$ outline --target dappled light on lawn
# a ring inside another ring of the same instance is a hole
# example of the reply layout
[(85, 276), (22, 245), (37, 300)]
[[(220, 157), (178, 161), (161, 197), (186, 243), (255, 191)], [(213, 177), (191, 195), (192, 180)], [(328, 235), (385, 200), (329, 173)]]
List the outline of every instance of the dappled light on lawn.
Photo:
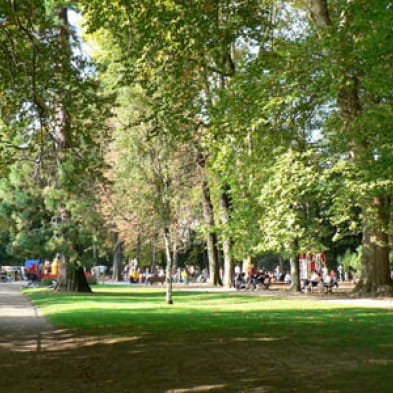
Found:
[(216, 389), (223, 389), (227, 386), (225, 385), (203, 385), (194, 387), (190, 388), (186, 388), (172, 389), (166, 391), (165, 393), (199, 393), (216, 391)]
[[(378, 384), (378, 393), (392, 393), (387, 378), (391, 371), (391, 335), (392, 313), (391, 309), (363, 308), (298, 297), (281, 298), (275, 297), (245, 296), (225, 293), (210, 293), (174, 292), (175, 304), (169, 308), (163, 303), (162, 290), (141, 288), (97, 288), (93, 294), (68, 295), (51, 292), (31, 291), (26, 292), (58, 329), (58, 342), (43, 337), (40, 355), (43, 363), (52, 362), (71, 363), (70, 374), (81, 382), (97, 382), (96, 390), (105, 393), (130, 391), (130, 370), (132, 370), (132, 385), (137, 393), (190, 393), (194, 392), (257, 393), (325, 393), (329, 392), (350, 393), (359, 392), (374, 393), (374, 387)], [(62, 378), (63, 383), (68, 386), (68, 379)]]
[(0, 342), (0, 348), (15, 352), (38, 352), (63, 351), (98, 345), (113, 345), (121, 343), (135, 342), (141, 340), (141, 336), (114, 337), (96, 336), (78, 336), (66, 330), (56, 330), (58, 331), (47, 332), (36, 334), (24, 335), (19, 335), (15, 336), (11, 334), (4, 337)]
[(231, 341), (238, 342), (269, 342), (286, 340), (289, 338), (287, 337), (239, 337), (235, 338)]

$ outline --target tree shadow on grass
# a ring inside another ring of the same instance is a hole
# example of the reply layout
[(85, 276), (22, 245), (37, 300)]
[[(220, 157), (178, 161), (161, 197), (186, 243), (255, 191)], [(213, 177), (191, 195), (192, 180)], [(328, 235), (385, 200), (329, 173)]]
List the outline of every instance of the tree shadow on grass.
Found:
[[(93, 307), (81, 310), (65, 311), (49, 317), (55, 325), (66, 328), (78, 328), (105, 334), (110, 330), (114, 335), (118, 330), (122, 335), (125, 330), (139, 334), (143, 332), (158, 334), (165, 334), (175, 332), (182, 334), (202, 335), (207, 332), (221, 335), (230, 334), (253, 334), (257, 332), (264, 332), (273, 337), (284, 335), (298, 337), (307, 340), (316, 339), (321, 346), (330, 345), (335, 337), (339, 340), (346, 340), (367, 346), (375, 345), (375, 340), (388, 339), (392, 337), (392, 312), (388, 310), (376, 309), (343, 308), (323, 309), (312, 308), (304, 310), (278, 309), (251, 311), (212, 310), (201, 307), (170, 307), (150, 308), (146, 307), (132, 308), (126, 308), (121, 307), (101, 309)], [(380, 327), (386, 325), (386, 330)], [(326, 342), (322, 338), (329, 338)]]
[[(305, 310), (280, 310), (246, 313), (240, 317), (236, 312), (226, 311), (208, 316), (197, 310), (186, 314), (180, 309), (175, 313), (168, 313), (159, 310), (153, 314), (150, 309), (133, 310), (120, 309), (133, 321), (137, 320), (140, 325), (137, 329), (131, 325), (124, 329), (109, 324), (104, 330), (97, 329), (96, 334), (64, 330), (42, 333), (40, 350), (33, 347), (23, 352), (0, 346), (0, 360), (4, 370), (0, 383), (2, 391), (20, 393), (33, 390), (41, 392), (94, 393), (98, 392), (173, 393), (212, 392), (241, 393), (355, 393), (391, 393), (390, 375), (392, 371), (391, 340), (391, 312), (386, 310), (337, 308), (326, 310), (311, 309)], [(95, 319), (97, 315), (88, 310), (78, 317)], [(119, 310), (111, 310), (106, 313), (107, 322), (111, 321)], [(367, 346), (363, 345), (367, 338), (372, 343)]]

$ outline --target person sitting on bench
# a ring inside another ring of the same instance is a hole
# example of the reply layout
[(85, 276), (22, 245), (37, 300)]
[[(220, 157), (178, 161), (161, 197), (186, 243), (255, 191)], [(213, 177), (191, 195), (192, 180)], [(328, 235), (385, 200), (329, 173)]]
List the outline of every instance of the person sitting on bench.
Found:
[(308, 279), (304, 280), (304, 285), (302, 289), (303, 291), (307, 292), (308, 289), (312, 290), (313, 287), (317, 287), (321, 281), (321, 278), (317, 271), (313, 270), (311, 275), (310, 279)]
[(235, 286), (236, 290), (239, 290), (243, 288), (247, 288), (246, 287), (245, 273), (244, 272), (242, 273), (238, 273), (235, 278)]
[(268, 289), (270, 284), (271, 279), (268, 273), (263, 269), (262, 269), (258, 271), (255, 278), (255, 284), (261, 284), (266, 289)]

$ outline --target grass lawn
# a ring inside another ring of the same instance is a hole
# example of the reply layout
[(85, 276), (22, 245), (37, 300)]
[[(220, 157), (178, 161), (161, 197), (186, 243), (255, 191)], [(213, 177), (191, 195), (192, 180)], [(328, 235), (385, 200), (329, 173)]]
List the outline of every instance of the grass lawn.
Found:
[[(66, 377), (59, 376), (64, 392), (71, 392), (74, 383), (83, 384), (83, 392), (137, 392), (146, 393), (233, 392), (251, 393), (298, 392), (329, 393), (393, 393), (393, 310), (362, 308), (334, 305), (305, 298), (285, 298), (252, 296), (235, 294), (174, 291), (174, 306), (164, 304), (164, 289), (118, 286), (95, 286), (92, 294), (64, 294), (38, 290), (26, 291), (34, 303), (59, 330), (58, 345), (44, 355), (39, 367), (49, 367), (54, 364), (66, 373)], [(63, 391), (54, 387), (56, 393)]]

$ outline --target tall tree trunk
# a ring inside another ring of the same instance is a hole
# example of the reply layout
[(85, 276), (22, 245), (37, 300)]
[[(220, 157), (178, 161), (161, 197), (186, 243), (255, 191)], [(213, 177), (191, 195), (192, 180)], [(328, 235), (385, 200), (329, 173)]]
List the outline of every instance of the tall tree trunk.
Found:
[(151, 264), (150, 269), (152, 273), (155, 270), (157, 262), (157, 249), (158, 233), (154, 233), (154, 234), (151, 240)]
[(243, 272), (248, 272), (252, 263), (252, 259), (251, 256), (248, 255), (243, 258), (243, 262), (241, 270)]
[(178, 261), (178, 235), (176, 230), (175, 228), (174, 232), (172, 244), (172, 266), (173, 270), (175, 270), (177, 269)]
[(386, 229), (388, 224), (389, 218), (386, 212), (388, 208), (388, 201), (380, 197), (374, 197), (373, 205), (378, 213), (378, 222), (372, 221), (367, 222), (365, 217), (363, 225), (362, 250), (361, 263), (362, 261), (362, 270), (360, 279), (355, 287), (354, 292), (361, 295), (386, 296), (393, 296), (393, 287), (390, 273), (389, 252), (389, 238)]
[(141, 246), (141, 236), (139, 228), (138, 227), (137, 241), (135, 251), (135, 257), (137, 264), (137, 266), (140, 266), (140, 262)]
[(67, 261), (64, 255), (62, 255), (61, 258), (59, 270), (57, 290), (61, 292), (69, 292), (90, 293), (91, 289), (87, 282), (84, 270), (81, 264), (77, 262), (71, 263)]
[(222, 286), (222, 281), (219, 272), (219, 265), (218, 244), (217, 235), (215, 229), (214, 209), (210, 194), (210, 188), (205, 173), (205, 160), (202, 154), (198, 152), (198, 166), (200, 174), (200, 181), (202, 200), (204, 223), (206, 230), (206, 239), (209, 268), (209, 283), (216, 286)]
[[(385, 221), (386, 209), (383, 196), (379, 196), (369, 203), (368, 200), (360, 201), (364, 217), (363, 226), (362, 249), (363, 247), (362, 266), (362, 271), (360, 280), (355, 288), (355, 292), (363, 295), (393, 295), (393, 283), (390, 278), (389, 261), (389, 242), (387, 228), (383, 223)], [(362, 107), (360, 100), (359, 81), (352, 71), (343, 66), (342, 77), (343, 81), (338, 88), (337, 95), (337, 102), (344, 125), (345, 132), (351, 132), (355, 122), (361, 113)], [(328, 4), (327, 0), (309, 0), (309, 8), (312, 19), (317, 27), (321, 32), (333, 25), (329, 15)], [(358, 152), (363, 152), (367, 147), (364, 141), (359, 141), (353, 136), (351, 143), (353, 158), (354, 163), (360, 166), (364, 165), (360, 157), (363, 155)], [(339, 27), (343, 28), (349, 23), (344, 15)], [(371, 156), (369, 162), (374, 161)]]
[(294, 239), (291, 244), (290, 266), (291, 284), (290, 290), (294, 291), (295, 292), (300, 292), (301, 290), (300, 274), (299, 261), (299, 257), (298, 240)]
[[(67, 138), (67, 134), (71, 120), (64, 101), (65, 101), (64, 97), (58, 96), (56, 99), (54, 123), (54, 127), (53, 127), (55, 147), (59, 166), (64, 155), (64, 150), (67, 146), (68, 143)], [(62, 7), (57, 11), (57, 15), (60, 22), (60, 25), (57, 32), (57, 41), (61, 51), (61, 55), (58, 60), (57, 69), (60, 77), (67, 74), (71, 59), (70, 36), (68, 18), (68, 8)]]
[[(224, 228), (224, 232), (222, 236), (222, 243), (224, 259), (224, 287), (230, 288), (234, 286), (234, 266), (231, 253), (232, 245), (230, 236), (226, 233)], [(220, 217), (221, 223), (224, 227), (228, 226), (230, 219), (230, 213), (229, 215), (230, 207), (230, 199), (227, 191), (222, 191), (219, 198), (220, 210)]]
[(172, 272), (172, 264), (170, 238), (170, 232), (168, 224), (165, 223), (163, 230), (164, 232), (164, 240), (166, 260), (166, 303), (169, 304), (173, 304), (172, 291), (173, 287)]
[(92, 249), (93, 265), (95, 266), (97, 263), (97, 253), (96, 230), (94, 230), (92, 242)]
[[(78, 261), (67, 261), (66, 257), (63, 255), (61, 259), (59, 274), (59, 280), (57, 288), (59, 291), (70, 292), (92, 292), (88, 284), (83, 268)], [(55, 146), (58, 162), (59, 169), (60, 167), (62, 158), (64, 157), (68, 142), (68, 135), (67, 135), (71, 120), (64, 102), (64, 97), (57, 97), (56, 113), (53, 131), (54, 131)], [(70, 37), (68, 21), (68, 9), (62, 6), (58, 11), (60, 26), (57, 33), (58, 43), (62, 53), (58, 66), (60, 75), (66, 75), (68, 71), (68, 67), (71, 60), (71, 56)], [(59, 214), (61, 222), (65, 223), (71, 219), (71, 213), (64, 207), (60, 207)]]
[(121, 267), (122, 251), (122, 247), (123, 243), (120, 239), (118, 233), (114, 233), (113, 238), (114, 238), (113, 255), (112, 275), (112, 279), (118, 282), (122, 281), (122, 274), (121, 276), (122, 271)]
[(284, 268), (284, 260), (282, 255), (281, 252), (278, 256), (278, 258), (280, 269), (281, 274), (283, 273), (285, 269)]

